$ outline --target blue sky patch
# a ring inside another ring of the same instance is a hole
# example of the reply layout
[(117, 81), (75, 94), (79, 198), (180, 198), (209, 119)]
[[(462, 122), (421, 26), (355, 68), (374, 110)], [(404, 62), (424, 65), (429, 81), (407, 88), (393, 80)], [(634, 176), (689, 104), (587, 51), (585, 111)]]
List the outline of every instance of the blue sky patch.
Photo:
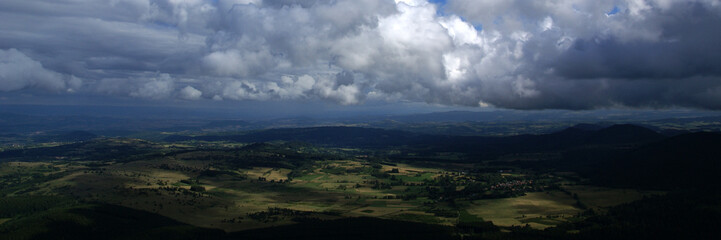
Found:
[(614, 6), (614, 8), (607, 13), (605, 13), (609, 16), (614, 15), (618, 13), (619, 13), (620, 9), (619, 10), (618, 6)]

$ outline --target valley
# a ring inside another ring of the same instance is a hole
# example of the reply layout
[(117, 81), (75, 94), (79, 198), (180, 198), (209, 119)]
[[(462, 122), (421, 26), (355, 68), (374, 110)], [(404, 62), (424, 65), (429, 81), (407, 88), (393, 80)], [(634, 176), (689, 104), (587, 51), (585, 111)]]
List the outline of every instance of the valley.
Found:
[[(94, 224), (88, 217), (72, 213), (83, 209), (109, 206), (126, 208), (169, 219), (191, 229), (239, 234), (262, 229), (301, 224), (372, 218), (445, 227), (457, 237), (487, 236), (526, 229), (545, 232), (578, 224), (606, 214), (620, 206), (645, 199), (664, 198), (673, 188), (628, 187), (634, 183), (618, 184), (607, 176), (587, 173), (589, 166), (598, 172), (618, 170), (596, 168), (597, 164), (635, 154), (640, 149), (646, 149), (665, 137), (641, 128), (620, 125), (598, 130), (579, 130), (574, 127), (554, 134), (496, 138), (480, 137), (437, 137), (382, 130), (367, 131), (361, 128), (321, 128), (269, 130), (211, 140), (192, 137), (157, 142), (130, 138), (97, 138), (84, 141), (47, 144), (19, 149), (9, 148), (1, 152), (0, 182), (3, 205), (1, 229), (18, 239), (33, 238), (51, 225), (22, 225), (33, 218), (54, 219), (64, 224)], [(590, 158), (579, 163), (577, 149), (605, 152), (609, 160)], [(449, 144), (461, 141), (475, 142), (474, 146)], [(262, 142), (243, 142), (243, 138), (262, 139)], [(554, 139), (553, 145), (539, 145), (547, 139)], [(629, 130), (644, 133), (628, 138)], [(388, 145), (372, 144), (380, 138)], [(472, 160), (497, 156), (494, 160)], [(569, 232), (584, 230), (572, 226)]]

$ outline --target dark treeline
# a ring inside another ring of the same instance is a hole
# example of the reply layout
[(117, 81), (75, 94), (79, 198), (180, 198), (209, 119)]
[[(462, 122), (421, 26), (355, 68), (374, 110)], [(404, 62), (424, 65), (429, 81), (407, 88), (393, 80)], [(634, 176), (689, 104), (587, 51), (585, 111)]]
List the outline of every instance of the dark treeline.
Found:
[[(337, 147), (388, 148), (405, 150), (409, 152), (457, 152), (465, 154), (465, 161), (491, 160), (505, 154), (516, 153), (539, 152), (547, 152), (571, 149), (591, 145), (623, 145), (653, 142), (664, 138), (664, 136), (649, 129), (633, 125), (614, 125), (606, 128), (596, 129), (589, 128), (584, 125), (549, 134), (535, 135), (523, 135), (504, 137), (461, 136), (433, 135), (420, 134), (402, 131), (355, 127), (323, 127), (274, 129), (250, 132), (242, 135), (209, 135), (193, 136), (173, 135), (166, 137), (165, 141), (173, 142), (184, 141), (221, 141), (244, 142), (295, 141), (305, 142), (321, 146)], [(394, 156), (399, 159), (405, 156)]]

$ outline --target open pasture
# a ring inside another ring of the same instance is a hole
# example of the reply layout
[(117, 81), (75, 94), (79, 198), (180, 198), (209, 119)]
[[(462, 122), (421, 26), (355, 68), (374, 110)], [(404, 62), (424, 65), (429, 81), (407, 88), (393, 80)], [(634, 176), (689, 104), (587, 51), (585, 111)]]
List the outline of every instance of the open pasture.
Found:
[[(430, 199), (428, 193), (441, 190), (441, 186), (433, 186), (441, 178), (456, 180), (454, 190), (462, 193), (471, 180), (459, 171), (417, 166), (402, 163), (386, 164), (361, 160), (319, 160), (298, 169), (275, 167), (252, 167), (224, 165), (219, 161), (198, 161), (204, 153), (187, 153), (158, 159), (127, 162), (63, 162), (3, 163), (0, 175), (16, 174), (34, 176), (60, 175), (43, 182), (28, 182), (28, 192), (15, 192), (48, 195), (63, 193), (87, 201), (107, 203), (155, 213), (196, 226), (234, 231), (290, 224), (299, 216), (326, 219), (345, 217), (372, 217), (446, 225), (452, 225), (460, 222), (491, 221), (498, 226), (527, 225), (540, 229), (550, 227), (566, 221), (582, 212), (573, 194), (584, 204), (593, 208), (602, 208), (638, 199), (644, 195), (635, 191), (572, 185), (564, 186), (565, 191), (529, 192), (522, 196), (479, 200), (461, 200), (458, 205), (452, 207), (437, 196)], [(525, 174), (498, 174), (500, 180), (523, 178)]]
[[(523, 225), (528, 224), (532, 227), (537, 228), (546, 228), (554, 225), (565, 219), (570, 218), (582, 211), (575, 204), (575, 200), (570, 196), (562, 192), (556, 191), (550, 192), (538, 192), (528, 193), (524, 196), (512, 198), (477, 200), (472, 202), (467, 209), (470, 214), (478, 216), (499, 226), (504, 226)], [(542, 221), (537, 219), (552, 219), (554, 220)]]

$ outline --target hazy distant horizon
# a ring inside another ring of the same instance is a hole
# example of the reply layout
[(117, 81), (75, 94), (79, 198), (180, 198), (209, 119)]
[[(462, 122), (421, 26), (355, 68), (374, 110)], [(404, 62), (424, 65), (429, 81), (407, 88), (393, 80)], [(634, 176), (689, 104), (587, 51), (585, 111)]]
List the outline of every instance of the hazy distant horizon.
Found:
[(489, 121), (485, 119), (474, 119), (474, 113), (484, 114), (485, 117), (497, 115), (512, 116), (507, 121), (516, 121), (523, 116), (532, 122), (536, 116), (543, 121), (573, 121), (594, 123), (611, 119), (616, 120), (643, 121), (656, 119), (721, 116), (721, 112), (716, 111), (681, 108), (667, 109), (611, 109), (577, 110), (550, 109), (542, 110), (517, 110), (497, 108), (471, 108), (439, 106), (430, 106), (416, 103), (373, 106), (367, 106), (341, 107), (326, 103), (314, 105), (318, 107), (315, 111), (298, 110), (298, 106), (309, 107), (308, 103), (291, 105), (281, 102), (274, 102), (256, 106), (251, 103), (223, 106), (211, 106), (151, 105), (92, 105), (84, 104), (80, 105), (60, 104), (0, 104), (0, 113), (33, 116), (80, 116), (137, 119), (186, 119), (209, 120), (231, 120), (262, 121), (282, 119), (306, 119), (319, 121), (328, 120), (366, 121), (372, 120), (376, 121), (389, 118), (400, 117), (427, 116), (434, 115), (433, 119), (438, 122), (471, 121)]

